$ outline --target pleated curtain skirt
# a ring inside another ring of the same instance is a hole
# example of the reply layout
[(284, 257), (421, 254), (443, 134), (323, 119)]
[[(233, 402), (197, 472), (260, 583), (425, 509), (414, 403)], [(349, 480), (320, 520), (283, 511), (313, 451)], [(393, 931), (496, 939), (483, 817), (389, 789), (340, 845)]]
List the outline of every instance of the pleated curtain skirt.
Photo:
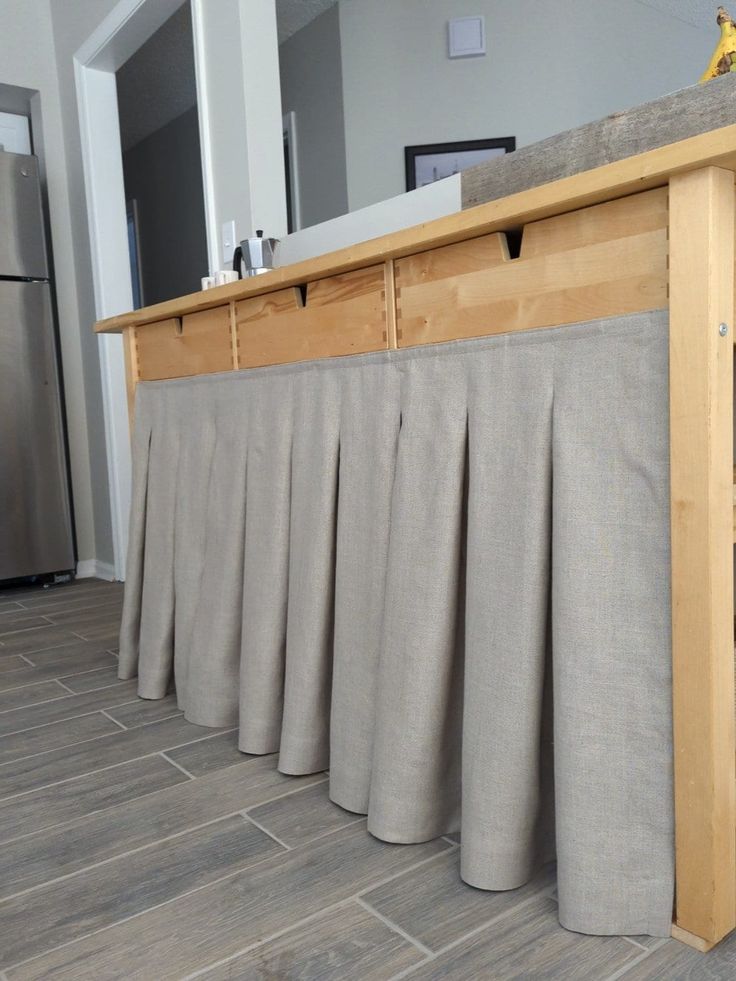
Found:
[(119, 675), (138, 678), (142, 698), (163, 698), (173, 679), (185, 718), (205, 726), (237, 725), (243, 753), (279, 753), (279, 769), (290, 775), (330, 769), (330, 797), (347, 810), (368, 814), (368, 831), (389, 842), (414, 842), (461, 830), (461, 877), (479, 889), (510, 890), (529, 880), (539, 862), (557, 858), (560, 922), (583, 933), (670, 935), (674, 873), (672, 763), (667, 315), (660, 312), (392, 352), (138, 385), (136, 408), (133, 495)]

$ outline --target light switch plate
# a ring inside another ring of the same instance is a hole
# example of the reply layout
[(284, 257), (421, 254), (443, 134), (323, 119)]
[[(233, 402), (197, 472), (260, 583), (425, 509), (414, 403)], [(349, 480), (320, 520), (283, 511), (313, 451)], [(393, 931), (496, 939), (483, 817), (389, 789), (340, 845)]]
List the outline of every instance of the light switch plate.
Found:
[(229, 220), (222, 223), (222, 257), (223, 263), (228, 263), (232, 262), (235, 247), (237, 243), (236, 238), (235, 220)]
[(485, 22), (485, 16), (473, 16), (452, 19), (448, 21), (448, 52), (450, 58), (456, 58), (486, 55)]

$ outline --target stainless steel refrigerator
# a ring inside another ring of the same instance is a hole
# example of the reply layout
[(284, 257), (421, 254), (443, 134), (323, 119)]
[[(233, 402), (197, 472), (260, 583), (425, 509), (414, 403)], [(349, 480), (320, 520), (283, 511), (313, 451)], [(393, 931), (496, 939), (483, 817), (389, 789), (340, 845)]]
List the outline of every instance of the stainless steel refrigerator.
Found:
[(37, 159), (31, 156), (0, 152), (0, 580), (67, 572), (75, 566), (57, 354)]

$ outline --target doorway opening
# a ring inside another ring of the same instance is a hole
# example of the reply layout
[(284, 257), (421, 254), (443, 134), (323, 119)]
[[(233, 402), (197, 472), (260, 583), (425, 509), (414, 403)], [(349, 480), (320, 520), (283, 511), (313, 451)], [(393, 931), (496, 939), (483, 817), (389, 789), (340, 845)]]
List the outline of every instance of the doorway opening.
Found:
[(199, 289), (201, 277), (208, 273), (208, 260), (191, 7), (187, 1), (147, 39), (115, 73), (129, 239), (134, 307), (158, 303)]

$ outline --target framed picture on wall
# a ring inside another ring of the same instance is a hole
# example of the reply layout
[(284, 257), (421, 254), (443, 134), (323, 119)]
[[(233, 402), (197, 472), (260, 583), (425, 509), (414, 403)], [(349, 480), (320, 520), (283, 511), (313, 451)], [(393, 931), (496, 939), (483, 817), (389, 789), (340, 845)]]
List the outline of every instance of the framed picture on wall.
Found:
[(516, 149), (515, 137), (500, 138), (464, 141), (448, 143), (411, 146), (405, 147), (406, 186), (407, 192), (453, 175), (465, 169)]

